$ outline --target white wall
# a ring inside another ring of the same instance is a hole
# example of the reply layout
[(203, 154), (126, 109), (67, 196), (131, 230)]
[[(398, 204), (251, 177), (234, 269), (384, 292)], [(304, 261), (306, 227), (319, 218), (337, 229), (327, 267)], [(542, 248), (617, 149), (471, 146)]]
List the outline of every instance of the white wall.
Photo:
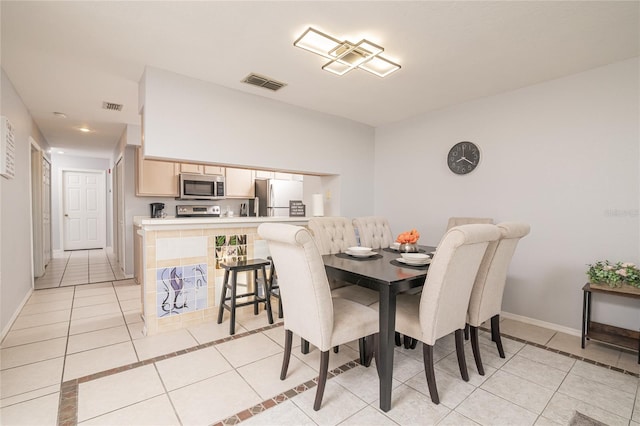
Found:
[(112, 240), (112, 227), (113, 223), (112, 214), (112, 174), (107, 171), (112, 168), (112, 161), (104, 158), (83, 157), (73, 156), (65, 154), (58, 154), (54, 152), (51, 156), (52, 160), (52, 235), (52, 249), (57, 250), (62, 249), (63, 232), (61, 218), (61, 213), (63, 208), (62, 201), (62, 171), (71, 169), (76, 170), (92, 170), (105, 172), (105, 210), (106, 238), (106, 246), (110, 248)]
[(50, 147), (33, 122), (31, 115), (3, 70), (1, 70), (0, 114), (9, 118), (14, 127), (16, 148), (15, 157), (15, 179), (0, 178), (0, 326), (1, 336), (3, 336), (18, 310), (31, 291), (33, 278), (32, 274), (31, 231), (32, 233), (30, 190), (30, 150), (29, 135), (33, 138), (42, 150), (46, 150)]
[(148, 66), (140, 86), (143, 123), (145, 156), (172, 159), (294, 171), (341, 176), (323, 178), (323, 192), (331, 191), (331, 198), (325, 207), (330, 213), (351, 216), (370, 214), (373, 210), (373, 145), (374, 131), (371, 127), (341, 118), (295, 107), (280, 102), (222, 87)]
[[(410, 120), (376, 129), (375, 142), (375, 212), (389, 218), (395, 233), (415, 227), (424, 235), (423, 243), (438, 244), (450, 216), (490, 216), (496, 221), (517, 220), (531, 223), (531, 234), (522, 241), (513, 259), (503, 304), (504, 311), (576, 329), (580, 328), (582, 301), (581, 288), (586, 281), (586, 265), (601, 259), (639, 262), (639, 139), (639, 67), (637, 58), (556, 80), (441, 110)], [(640, 313), (630, 300), (597, 297), (594, 319), (638, 330)], [(471, 140), (480, 147), (482, 157), (478, 169), (465, 176), (455, 175), (448, 170), (446, 160), (448, 151), (456, 142)]]

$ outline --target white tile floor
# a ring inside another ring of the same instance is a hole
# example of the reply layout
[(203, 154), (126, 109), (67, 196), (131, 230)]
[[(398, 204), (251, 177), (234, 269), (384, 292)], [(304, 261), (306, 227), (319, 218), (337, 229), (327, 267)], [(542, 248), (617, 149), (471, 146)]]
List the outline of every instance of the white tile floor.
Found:
[[(453, 425), (544, 425), (567, 424), (576, 410), (610, 425), (640, 426), (640, 381), (636, 354), (589, 342), (587, 350), (580, 350), (579, 338), (506, 319), (502, 321), (502, 332), (520, 339), (503, 338), (507, 358), (501, 360), (487, 333), (481, 333), (481, 345), (486, 374), (478, 376), (468, 343), (467, 352), (470, 382), (460, 380), (452, 337), (440, 339), (435, 348), (437, 382), (442, 404), (432, 405), (424, 375), (421, 350), (396, 349), (392, 408), (387, 414), (378, 409), (378, 381), (375, 368), (353, 367), (328, 380), (321, 411), (312, 411), (315, 388), (300, 393), (291, 390), (317, 376), (319, 357), (317, 349), (305, 356), (295, 347), (286, 381), (279, 381), (284, 335), (282, 326), (267, 327), (266, 315), (253, 316), (251, 306), (239, 310), (236, 339), (210, 344), (228, 336), (228, 314), (221, 325), (212, 323), (150, 337), (141, 335), (140, 287), (128, 280), (36, 290), (0, 346), (0, 425), (56, 425), (66, 406), (60, 406), (61, 383), (65, 392), (73, 382), (78, 396), (73, 402), (74, 423), (116, 425), (171, 424), (192, 425), (239, 421), (233, 416), (262, 403), (262, 412), (243, 421), (247, 425), (397, 425), (430, 424)], [(331, 369), (357, 359), (357, 346), (354, 342), (331, 354)], [(610, 364), (636, 374), (626, 374), (538, 347), (535, 343)], [(93, 374), (132, 364), (133, 368)], [(174, 352), (193, 347), (198, 348), (180, 355)], [(265, 328), (251, 335), (247, 330)]]
[(82, 250), (59, 252), (54, 252), (53, 257), (45, 269), (45, 273), (42, 277), (36, 278), (34, 285), (35, 289), (43, 289), (74, 285), (112, 281), (125, 279), (123, 272), (117, 265), (115, 259), (103, 249), (96, 249), (94, 250)]

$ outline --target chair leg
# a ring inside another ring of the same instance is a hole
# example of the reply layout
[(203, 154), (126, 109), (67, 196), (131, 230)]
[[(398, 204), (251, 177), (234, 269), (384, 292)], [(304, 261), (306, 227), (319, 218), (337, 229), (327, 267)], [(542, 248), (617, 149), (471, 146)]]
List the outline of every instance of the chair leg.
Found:
[(395, 333), (395, 345), (399, 347), (400, 346), (402, 345), (401, 338), (401, 337), (400, 333), (396, 332)]
[(280, 296), (278, 296), (279, 308), (278, 316), (280, 320), (281, 319), (283, 318), (283, 314), (282, 301)]
[(438, 393), (437, 388), (435, 376), (433, 358), (433, 346), (423, 343), (423, 356), (425, 372), (427, 382), (432, 401), (435, 404), (439, 404), (440, 402)]
[(465, 324), (464, 333), (464, 338), (465, 340), (469, 340), (469, 329), (470, 325), (467, 323)]
[(303, 338), (301, 338), (301, 353), (304, 354), (308, 354), (309, 352), (309, 342)]
[(469, 377), (467, 368), (466, 363), (464, 351), (463, 329), (455, 330), (455, 336), (456, 350), (459, 367), (461, 375), (464, 381), (469, 381)]
[(339, 351), (339, 346), (335, 346), (334, 348), (333, 346), (333, 352), (337, 354)]
[(224, 306), (226, 298), (227, 288), (229, 276), (229, 272), (226, 268), (225, 271), (223, 281), (222, 290), (219, 302), (219, 306), (217, 322), (218, 324), (222, 323), (224, 310)]
[(505, 354), (503, 348), (501, 340), (500, 329), (499, 325), (500, 321), (499, 314), (491, 317), (491, 329), (492, 339), (496, 344), (499, 354), (501, 358), (505, 358)]
[(366, 343), (366, 339), (367, 338), (363, 337), (359, 339), (359, 360), (360, 364), (364, 366), (366, 364), (367, 350)]
[(287, 374), (291, 353), (292, 341), (293, 333), (289, 330), (285, 330), (285, 348), (283, 358), (283, 362), (281, 370), (280, 379), (285, 380)]
[(412, 338), (406, 335), (404, 335), (403, 338), (403, 345), (405, 349), (409, 349), (411, 345), (412, 341)]
[(323, 396), (327, 378), (328, 372), (329, 357), (330, 353), (329, 351), (323, 351), (321, 353), (320, 372), (319, 370), (318, 386), (315, 400), (313, 410), (317, 412), (320, 408)]
[(471, 325), (470, 330), (471, 344), (474, 357), (478, 372), (482, 376), (484, 376), (484, 372), (478, 341), (478, 328)]
[(415, 349), (417, 345), (418, 341), (417, 339), (411, 338), (410, 350), (411, 349)]
[[(371, 335), (364, 338), (364, 348), (360, 348), (361, 352), (361, 357), (364, 361), (363, 365), (366, 367), (370, 366), (375, 350), (375, 344), (377, 343), (376, 339), (376, 335)], [(363, 358), (362, 351), (364, 349), (364, 358)]]

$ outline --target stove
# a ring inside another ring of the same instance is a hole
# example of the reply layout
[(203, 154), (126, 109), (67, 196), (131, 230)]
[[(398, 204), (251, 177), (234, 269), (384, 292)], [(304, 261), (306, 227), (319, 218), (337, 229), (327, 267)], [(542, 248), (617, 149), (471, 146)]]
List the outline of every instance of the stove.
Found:
[(220, 206), (214, 205), (177, 205), (176, 208), (176, 217), (220, 217)]

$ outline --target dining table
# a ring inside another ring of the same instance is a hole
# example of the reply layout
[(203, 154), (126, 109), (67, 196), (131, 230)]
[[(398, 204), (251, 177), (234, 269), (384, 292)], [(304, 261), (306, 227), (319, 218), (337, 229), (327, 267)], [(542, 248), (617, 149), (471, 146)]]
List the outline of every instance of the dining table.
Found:
[[(323, 260), (327, 276), (378, 291), (379, 295), (379, 319), (378, 362), (380, 409), (387, 413), (390, 409), (391, 405), (393, 370), (393, 363), (395, 344), (396, 299), (398, 294), (423, 285), (428, 271), (428, 266), (413, 266), (401, 263), (398, 259), (402, 257), (399, 252), (391, 248), (375, 249), (376, 254), (368, 257), (355, 257), (342, 253), (323, 255)], [(431, 246), (419, 246), (419, 251), (428, 254), (433, 253), (436, 248)]]

